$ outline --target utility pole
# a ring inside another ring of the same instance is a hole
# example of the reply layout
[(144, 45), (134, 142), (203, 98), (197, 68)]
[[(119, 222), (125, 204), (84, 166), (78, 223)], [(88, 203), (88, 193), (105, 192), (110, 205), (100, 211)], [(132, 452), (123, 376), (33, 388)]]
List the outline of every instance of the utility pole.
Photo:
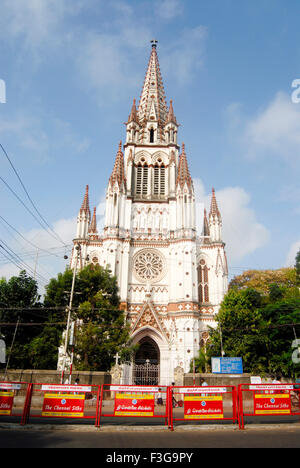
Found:
[(6, 380), (8, 368), (9, 366), (10, 359), (12, 352), (16, 336), (18, 328), (20, 321), (20, 317), (18, 317), (18, 320), (15, 329), (11, 346), (10, 350), (10, 354), (9, 354), (5, 370), (4, 381)]
[(66, 364), (67, 354), (68, 343), (69, 331), (71, 320), (71, 316), (73, 299), (75, 286), (76, 273), (77, 269), (78, 259), (80, 252), (80, 247), (78, 244), (75, 248), (77, 251), (74, 268), (73, 271), (73, 275), (71, 291), (69, 305), (67, 309), (68, 313), (67, 327), (65, 333), (64, 354), (63, 365), (61, 378), (61, 382), (63, 385), (64, 381), (64, 377)]

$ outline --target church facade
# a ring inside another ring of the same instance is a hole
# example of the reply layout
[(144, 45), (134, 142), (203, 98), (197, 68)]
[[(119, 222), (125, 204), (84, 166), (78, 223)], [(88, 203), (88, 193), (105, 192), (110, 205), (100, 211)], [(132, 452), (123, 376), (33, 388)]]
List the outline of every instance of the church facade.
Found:
[(75, 247), (80, 246), (80, 267), (93, 263), (108, 267), (117, 278), (121, 303), (131, 328), (132, 343), (140, 345), (125, 383), (144, 383), (142, 369), (148, 366), (154, 377), (148, 383), (170, 384), (174, 379), (174, 369), (189, 372), (191, 362), (208, 339), (207, 326), (215, 326), (215, 317), (228, 286), (228, 272), (225, 245), (222, 239), (222, 220), (213, 188), (210, 209), (204, 216), (203, 231), (196, 233), (196, 216), (204, 215), (196, 211), (193, 181), (189, 171), (187, 151), (184, 144), (178, 145), (178, 125), (171, 100), (167, 106), (159, 63), (156, 43), (154, 41), (138, 107), (135, 99), (126, 125), (126, 140), (123, 146), (120, 141), (107, 189), (104, 229), (100, 234), (97, 229), (97, 209), (90, 213), (88, 185), (79, 213), (71, 267), (75, 267)]

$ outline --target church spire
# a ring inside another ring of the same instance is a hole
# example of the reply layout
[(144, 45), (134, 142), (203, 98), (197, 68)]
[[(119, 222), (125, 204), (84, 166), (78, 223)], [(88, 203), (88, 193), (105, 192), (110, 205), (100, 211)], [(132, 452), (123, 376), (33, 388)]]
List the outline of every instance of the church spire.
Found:
[(124, 156), (122, 150), (122, 143), (120, 140), (119, 147), (116, 157), (114, 168), (110, 178), (109, 181), (112, 187), (114, 187), (115, 183), (117, 183), (120, 189), (124, 183), (124, 186), (126, 183), (124, 167)]
[(178, 125), (174, 112), (173, 106), (173, 102), (174, 101), (170, 100), (170, 105), (166, 123), (173, 123), (177, 126)]
[(86, 213), (90, 216), (89, 199), (89, 187), (90, 186), (86, 185), (86, 189), (84, 198), (80, 211), (81, 215), (82, 213)]
[(222, 242), (222, 219), (221, 214), (219, 210), (217, 202), (214, 187), (212, 190), (212, 194), (211, 205), (209, 215), (209, 226), (211, 238), (212, 242)]
[(168, 113), (163, 83), (159, 63), (157, 52), (157, 41), (152, 41), (152, 48), (143, 88), (138, 109), (138, 117), (141, 124), (144, 124), (149, 121), (157, 121), (161, 126), (165, 125), (167, 119)]
[(89, 227), (89, 233), (93, 234), (97, 234), (97, 229), (96, 212), (96, 207), (94, 207), (94, 210), (92, 219), (91, 223)]
[(179, 162), (177, 179), (176, 184), (177, 188), (179, 185), (182, 189), (186, 183), (189, 188), (192, 188), (192, 179), (189, 171), (187, 159), (185, 151), (185, 145), (183, 142), (182, 147), (182, 154), (181, 154)]
[(89, 187), (87, 184), (83, 202), (79, 211), (79, 213), (77, 219), (77, 232), (76, 237), (79, 238), (86, 238), (87, 236), (88, 231), (90, 222), (91, 215), (89, 205)]
[(215, 189), (213, 187), (212, 190), (212, 194), (211, 205), (210, 210), (209, 217), (217, 218), (221, 219), (221, 215), (219, 210), (218, 207), (215, 193)]
[(136, 98), (135, 100), (134, 98), (133, 103), (130, 115), (129, 116), (127, 124), (131, 122), (138, 122), (137, 114), (136, 103)]

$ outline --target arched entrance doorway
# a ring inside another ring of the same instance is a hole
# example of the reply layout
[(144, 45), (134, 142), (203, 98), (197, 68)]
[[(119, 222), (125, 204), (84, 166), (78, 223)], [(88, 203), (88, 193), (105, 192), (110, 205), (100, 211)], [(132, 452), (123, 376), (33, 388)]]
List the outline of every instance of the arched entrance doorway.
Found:
[(147, 336), (139, 340), (139, 349), (135, 352), (133, 371), (133, 380), (135, 385), (159, 385), (160, 363), (160, 351), (158, 346), (154, 340)]

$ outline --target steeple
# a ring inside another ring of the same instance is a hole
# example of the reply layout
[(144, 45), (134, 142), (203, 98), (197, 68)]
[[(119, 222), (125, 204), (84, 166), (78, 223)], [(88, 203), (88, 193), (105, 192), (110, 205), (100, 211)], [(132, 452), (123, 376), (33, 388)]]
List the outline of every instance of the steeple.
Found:
[(118, 184), (119, 189), (123, 188), (123, 184), (126, 185), (126, 182), (124, 168), (124, 156), (122, 150), (122, 143), (120, 140), (119, 147), (116, 157), (115, 163), (109, 182), (113, 189), (116, 183)]
[(219, 210), (217, 202), (214, 187), (212, 190), (212, 194), (211, 205), (209, 215), (209, 226), (211, 238), (212, 243), (213, 242), (222, 242), (222, 221), (221, 214)]
[(146, 122), (153, 121), (157, 121), (160, 126), (164, 126), (166, 122), (168, 114), (164, 88), (161, 74), (157, 52), (157, 41), (152, 41), (152, 48), (143, 88), (138, 109), (138, 116), (140, 124), (144, 125)]
[(212, 189), (212, 193), (211, 206), (209, 216), (209, 217), (213, 216), (212, 217), (221, 219), (221, 215), (219, 210), (218, 207), (215, 193), (215, 189), (213, 187)]
[(97, 233), (97, 229), (96, 212), (96, 207), (94, 207), (94, 210), (92, 219), (89, 229), (89, 233), (91, 234), (95, 234)]
[(130, 115), (129, 116), (127, 124), (131, 122), (138, 122), (137, 114), (136, 103), (136, 98), (135, 100), (134, 98), (133, 103)]
[(166, 123), (174, 123), (177, 127), (178, 125), (174, 112), (173, 106), (173, 102), (174, 101), (170, 100), (170, 105)]
[(86, 189), (84, 199), (82, 205), (80, 209), (80, 213), (88, 213), (90, 217), (89, 199), (89, 187), (90, 186), (86, 185)]
[(187, 159), (185, 151), (185, 145), (183, 142), (182, 147), (182, 153), (179, 160), (178, 172), (176, 184), (177, 188), (178, 186), (182, 189), (183, 188), (186, 183), (187, 185), (191, 190), (193, 185), (189, 170), (188, 165)]
[(83, 202), (79, 211), (79, 213), (77, 219), (77, 233), (76, 235), (77, 239), (82, 238), (86, 238), (88, 233), (91, 216), (89, 205), (89, 187), (87, 184)]

